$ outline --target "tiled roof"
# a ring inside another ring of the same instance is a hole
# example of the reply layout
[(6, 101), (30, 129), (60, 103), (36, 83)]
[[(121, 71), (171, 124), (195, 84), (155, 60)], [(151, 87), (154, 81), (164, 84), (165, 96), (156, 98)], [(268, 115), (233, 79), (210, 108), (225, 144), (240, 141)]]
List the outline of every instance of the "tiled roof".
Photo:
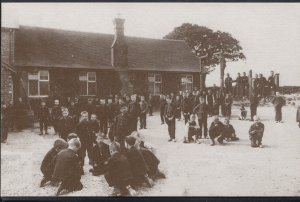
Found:
[[(20, 26), (15, 36), (15, 65), (20, 66), (39, 66), (54, 67), (104, 69), (114, 69), (111, 65), (111, 47), (114, 36), (110, 34), (104, 34), (81, 32), (42, 28), (24, 26)], [(182, 71), (197, 72), (199, 68), (198, 60), (191, 51), (184, 41), (171, 40), (153, 39), (134, 37), (126, 37), (125, 39), (128, 45), (128, 66), (130, 70), (142, 70), (165, 71)]]

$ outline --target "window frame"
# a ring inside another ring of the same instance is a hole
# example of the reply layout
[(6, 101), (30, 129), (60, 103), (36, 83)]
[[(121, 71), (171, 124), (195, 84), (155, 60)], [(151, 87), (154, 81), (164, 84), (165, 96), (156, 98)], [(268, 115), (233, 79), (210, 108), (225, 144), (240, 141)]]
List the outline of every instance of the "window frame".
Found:
[[(28, 90), (28, 97), (35, 98), (44, 98), (49, 97), (50, 85), (50, 75), (49, 70), (40, 70), (36, 71), (31, 71), (27, 72), (27, 76), (28, 84), (27, 88)], [(31, 80), (36, 81), (37, 81), (38, 85), (38, 95), (30, 95), (29, 81)], [(48, 95), (40, 95), (40, 82), (48, 82)], [(47, 80), (41, 79), (40, 78), (40, 72), (41, 72), (44, 71), (48, 73), (48, 78)], [(37, 74), (38, 79), (37, 80), (29, 79), (29, 75), (34, 73), (38, 73)]]
[[(194, 81), (193, 74), (182, 74), (181, 77), (181, 81), (180, 79), (181, 83), (181, 89), (182, 87), (184, 83), (184, 86), (185, 86), (184, 93), (187, 89), (188, 91), (187, 86), (189, 84), (191, 84), (191, 91), (193, 91), (193, 83)], [(189, 81), (188, 78), (189, 77), (191, 77), (191, 82), (187, 82)], [(185, 78), (185, 81), (183, 84), (182, 80), (182, 78)], [(181, 90), (183, 91), (183, 90), (182, 88)]]
[[(160, 73), (148, 73), (148, 81), (150, 86), (151, 84), (149, 83), (152, 83), (153, 87), (153, 94), (151, 95), (160, 95), (162, 92), (162, 74)], [(160, 93), (156, 93), (156, 84), (160, 84)], [(159, 76), (160, 77), (160, 81), (158, 81), (156, 80), (156, 76)], [(149, 78), (152, 78), (150, 77), (154, 78), (154, 81), (149, 82)], [(150, 94), (152, 93), (151, 91)], [(152, 75), (154, 76), (151, 76)], [(148, 88), (149, 90), (149, 87)]]
[[(78, 78), (79, 82), (86, 82), (86, 94), (84, 95), (85, 94), (80, 94), (80, 89), (79, 92), (79, 96), (93, 96), (97, 96), (97, 73), (94, 71), (89, 71), (85, 72), (79, 72)], [(96, 91), (94, 95), (89, 95), (89, 83), (96, 83)], [(89, 80), (89, 73), (94, 73), (95, 75), (95, 80)], [(80, 74), (84, 74), (86, 75), (86, 79), (85, 81), (81, 81), (80, 78)]]

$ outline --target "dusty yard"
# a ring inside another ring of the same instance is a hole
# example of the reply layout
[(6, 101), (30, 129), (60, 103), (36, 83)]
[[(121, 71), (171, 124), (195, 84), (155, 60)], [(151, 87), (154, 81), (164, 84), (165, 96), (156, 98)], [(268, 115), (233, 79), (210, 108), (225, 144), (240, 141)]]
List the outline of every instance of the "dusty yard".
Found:
[[(223, 145), (210, 146), (210, 140), (202, 140), (202, 144), (182, 144), (184, 125), (182, 121), (176, 123), (176, 134), (178, 143), (168, 142), (167, 125), (160, 125), (159, 114), (147, 119), (148, 129), (140, 131), (145, 135), (146, 140), (155, 146), (157, 150), (157, 154), (161, 161), (160, 168), (166, 172), (167, 179), (157, 181), (152, 189), (144, 188), (138, 191), (139, 196), (300, 196), (300, 130), (295, 121), (296, 107), (288, 106), (283, 109), (284, 123), (276, 124), (273, 120), (274, 112), (272, 107), (258, 108), (258, 113), (261, 117), (266, 128), (263, 140), (264, 148), (251, 148), (248, 136), (248, 130), (252, 122), (237, 120), (237, 116), (233, 116), (232, 123), (236, 130), (239, 141), (227, 143)], [(8, 144), (1, 144), (1, 196), (53, 196), (56, 189), (49, 186), (39, 189), (39, 183), (42, 177), (39, 167), (43, 157), (52, 145), (55, 135), (41, 136), (37, 135), (38, 128), (20, 133), (9, 133)], [(78, 192), (70, 193), (66, 196), (107, 196), (111, 190), (107, 185), (103, 177), (94, 177), (88, 171), (90, 166), (85, 164), (85, 174), (82, 178), (83, 190)], [(233, 107), (233, 115), (239, 114), (238, 107)], [(213, 120), (209, 117), (208, 125)]]

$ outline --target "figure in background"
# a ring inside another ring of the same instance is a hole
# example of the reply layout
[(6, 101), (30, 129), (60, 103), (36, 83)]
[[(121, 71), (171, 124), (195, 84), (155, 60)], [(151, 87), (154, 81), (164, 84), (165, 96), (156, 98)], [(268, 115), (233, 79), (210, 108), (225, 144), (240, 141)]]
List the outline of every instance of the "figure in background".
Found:
[(278, 122), (283, 123), (282, 120), (282, 108), (285, 104), (285, 100), (281, 95), (280, 97), (280, 93), (278, 91), (275, 93), (275, 97), (271, 100), (273, 101), (271, 101), (275, 109), (275, 122), (278, 123)]

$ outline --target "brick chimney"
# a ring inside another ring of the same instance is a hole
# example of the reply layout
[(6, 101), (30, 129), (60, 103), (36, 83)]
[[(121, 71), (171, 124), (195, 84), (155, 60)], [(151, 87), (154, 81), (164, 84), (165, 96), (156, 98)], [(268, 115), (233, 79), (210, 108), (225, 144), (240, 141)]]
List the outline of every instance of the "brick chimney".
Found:
[(111, 62), (113, 67), (127, 67), (128, 63), (128, 56), (127, 58), (128, 51), (128, 47), (125, 40), (124, 31), (124, 25), (125, 19), (123, 19), (119, 17), (118, 17), (113, 20), (115, 32), (114, 39), (113, 43), (111, 47)]
[(119, 78), (122, 84), (122, 88), (120, 89), (120, 93), (123, 95), (128, 94), (126, 95), (132, 94), (133, 90), (133, 86), (130, 81), (130, 76), (128, 70), (128, 47), (125, 39), (124, 32), (124, 24), (125, 20), (121, 18), (119, 16), (113, 20), (115, 31), (114, 40), (111, 47), (111, 63), (114, 68), (115, 66), (115, 70), (118, 72)]

